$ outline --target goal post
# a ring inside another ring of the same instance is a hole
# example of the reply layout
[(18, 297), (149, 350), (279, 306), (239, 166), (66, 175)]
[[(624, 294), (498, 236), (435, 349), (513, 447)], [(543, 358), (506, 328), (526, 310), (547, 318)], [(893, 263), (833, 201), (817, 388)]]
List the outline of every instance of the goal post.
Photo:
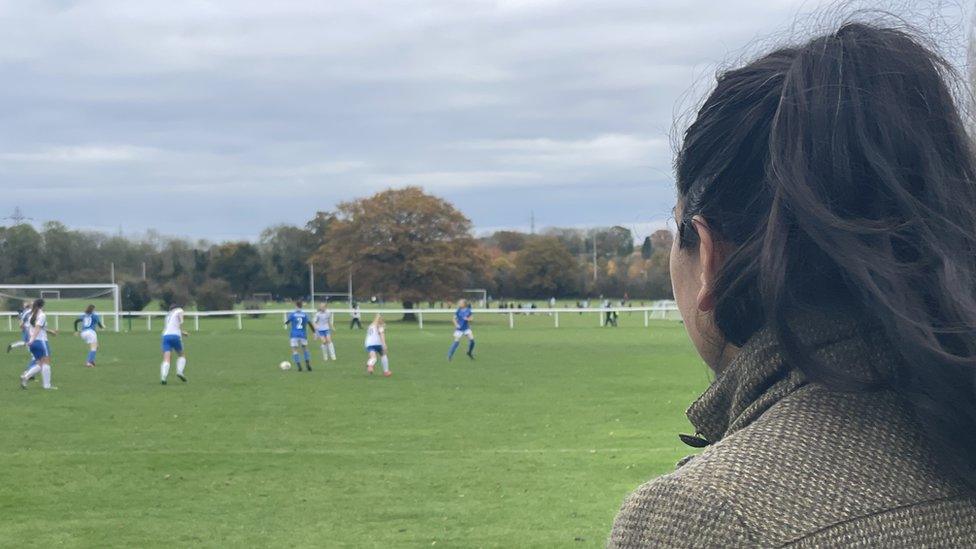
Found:
[(488, 294), (487, 289), (482, 289), (466, 289), (462, 290), (463, 293), (468, 294), (474, 294), (478, 296), (479, 302), (479, 307), (487, 307), (488, 304), (487, 299)]
[(81, 313), (88, 304), (94, 304), (102, 316), (113, 320), (113, 328), (117, 333), (121, 328), (121, 296), (119, 284), (0, 284), (0, 299), (31, 301), (38, 298), (43, 298), (48, 302), (46, 308), (48, 315), (53, 316), (57, 324), (61, 316), (70, 317)]

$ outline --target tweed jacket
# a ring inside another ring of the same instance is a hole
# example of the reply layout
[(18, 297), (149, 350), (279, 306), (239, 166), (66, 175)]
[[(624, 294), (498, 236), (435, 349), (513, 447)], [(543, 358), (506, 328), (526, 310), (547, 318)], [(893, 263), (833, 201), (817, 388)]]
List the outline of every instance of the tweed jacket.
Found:
[[(799, 370), (784, 363), (772, 333), (764, 329), (748, 341), (732, 362), (688, 410), (689, 419), (709, 446), (697, 456), (684, 460), (675, 471), (644, 484), (628, 497), (617, 515), (608, 543), (609, 547), (833, 547), (976, 546), (976, 504), (945, 477), (906, 406), (892, 392), (838, 392), (808, 381)], [(800, 322), (794, 330), (816, 360), (870, 380), (896, 363), (879, 332), (847, 319), (834, 322)]]

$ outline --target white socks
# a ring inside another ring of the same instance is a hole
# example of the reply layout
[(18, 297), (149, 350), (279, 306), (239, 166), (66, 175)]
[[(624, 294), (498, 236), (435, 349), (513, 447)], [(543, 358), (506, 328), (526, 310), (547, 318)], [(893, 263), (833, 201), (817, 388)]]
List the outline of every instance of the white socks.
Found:
[(375, 357), (370, 357), (367, 361), (367, 365), (371, 367), (375, 365), (377, 361)]
[(385, 373), (389, 371), (389, 362), (388, 357), (385, 355), (381, 357), (381, 360), (382, 366), (384, 373)]
[(42, 369), (40, 365), (36, 364), (30, 368), (21, 375), (22, 379), (29, 379), (34, 376), (41, 372)]
[(9, 345), (10, 349), (21, 347), (26, 345), (27, 344), (23, 341), (18, 341)]
[(40, 373), (42, 380), (42, 387), (45, 389), (52, 389), (51, 380), (51, 367), (48, 363), (42, 366), (36, 364), (21, 374), (22, 384), (24, 388), (26, 381)]
[[(177, 361), (177, 374), (179, 375), (183, 375), (186, 364), (186, 360), (185, 357), (179, 357)], [(167, 368), (168, 370), (168, 366), (167, 364)]]
[(51, 389), (51, 368), (49, 364), (45, 364), (41, 369), (42, 383), (42, 387), (45, 389)]
[(334, 346), (332, 342), (322, 343), (320, 346), (324, 360), (336, 360), (336, 355)]
[(167, 379), (170, 367), (170, 362), (162, 362), (160, 369), (161, 381), (166, 381)]

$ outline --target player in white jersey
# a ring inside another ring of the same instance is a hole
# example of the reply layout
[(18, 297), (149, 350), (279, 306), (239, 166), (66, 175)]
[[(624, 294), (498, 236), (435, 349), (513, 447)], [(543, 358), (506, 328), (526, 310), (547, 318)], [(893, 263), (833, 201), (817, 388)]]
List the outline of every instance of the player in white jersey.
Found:
[(177, 364), (177, 377), (184, 382), (188, 381), (185, 375), (186, 358), (181, 337), (190, 335), (182, 329), (184, 317), (184, 311), (179, 305), (173, 304), (166, 317), (164, 330), (162, 334), (162, 348), (163, 360), (160, 368), (161, 384), (166, 385), (169, 371), (172, 351), (178, 354)]
[(39, 373), (41, 374), (43, 388), (47, 390), (56, 389), (51, 383), (51, 354), (48, 339), (48, 333), (56, 335), (58, 331), (46, 328), (46, 316), (43, 309), (45, 303), (44, 299), (38, 299), (33, 302), (31, 312), (28, 320), (29, 326), (29, 336), (27, 345), (30, 350), (35, 362), (31, 367), (20, 376), (20, 385), (22, 389), (26, 389), (28, 380)]
[(384, 377), (390, 377), (392, 373), (389, 368), (388, 352), (385, 334), (385, 322), (380, 314), (377, 313), (372, 323), (368, 326), (366, 331), (365, 346), (368, 356), (366, 367), (367, 373), (372, 374), (378, 358), (382, 365)]
[(316, 338), (319, 339), (324, 361), (328, 361), (329, 359), (336, 360), (336, 352), (332, 341), (331, 334), (334, 329), (333, 320), (333, 313), (328, 308), (327, 303), (321, 303), (314, 318)]
[(31, 302), (25, 301), (23, 304), (23, 308), (19, 314), (19, 325), (22, 335), (21, 339), (8, 345), (6, 349), (8, 354), (15, 348), (26, 346), (29, 336), (29, 326), (27, 322), (31, 312), (32, 306)]

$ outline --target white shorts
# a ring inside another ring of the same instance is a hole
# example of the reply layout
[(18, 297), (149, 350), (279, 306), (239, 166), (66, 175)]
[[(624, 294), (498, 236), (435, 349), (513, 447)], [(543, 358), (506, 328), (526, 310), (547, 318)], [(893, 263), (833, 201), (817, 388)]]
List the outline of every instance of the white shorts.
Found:
[(301, 346), (308, 346), (308, 342), (307, 338), (290, 338), (290, 346), (294, 348)]
[(80, 337), (86, 344), (90, 345), (97, 344), (98, 340), (97, 333), (93, 330), (85, 330), (80, 333)]
[(459, 340), (462, 336), (466, 336), (469, 338), (473, 339), (473, 333), (470, 328), (465, 330), (454, 330), (454, 338)]

